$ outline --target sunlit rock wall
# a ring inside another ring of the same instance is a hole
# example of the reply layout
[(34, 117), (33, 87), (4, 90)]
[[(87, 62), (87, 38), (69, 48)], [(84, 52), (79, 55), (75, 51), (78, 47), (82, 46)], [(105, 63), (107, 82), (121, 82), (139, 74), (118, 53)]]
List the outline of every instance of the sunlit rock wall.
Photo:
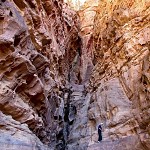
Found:
[[(128, 0), (115, 0), (109, 1), (105, 0), (99, 2), (95, 19), (94, 28), (94, 44), (95, 48), (94, 55), (95, 56), (94, 63), (95, 64), (90, 81), (89, 91), (91, 95), (90, 103), (88, 112), (89, 124), (89, 138), (90, 144), (97, 140), (97, 125), (101, 122), (103, 122), (103, 141), (111, 141), (113, 142), (108, 144), (109, 148), (105, 147), (105, 143), (101, 145), (101, 148), (108, 149), (112, 146), (113, 149), (134, 149), (144, 149), (148, 150), (150, 147), (150, 102), (149, 103), (150, 95), (150, 72), (149, 67), (150, 55), (149, 51), (150, 47), (150, 0), (145, 0), (141, 1), (135, 0), (130, 1)], [(117, 146), (116, 141), (120, 141)], [(88, 149), (92, 150), (92, 146)]]
[[(97, 150), (101, 149), (110, 150), (149, 150), (150, 146), (150, 116), (149, 104), (150, 76), (149, 64), (150, 22), (150, 4), (149, 0), (109, 0), (97, 1), (87, 0), (78, 12), (69, 9), (69, 5), (58, 0), (1, 0), (0, 3), (0, 144), (0, 148), (9, 150), (21, 148), (23, 150), (39, 149), (44, 150), (52, 149), (60, 150), (64, 149), (73, 150)], [(97, 125), (103, 121), (103, 142), (100, 144), (94, 144), (97, 140)]]

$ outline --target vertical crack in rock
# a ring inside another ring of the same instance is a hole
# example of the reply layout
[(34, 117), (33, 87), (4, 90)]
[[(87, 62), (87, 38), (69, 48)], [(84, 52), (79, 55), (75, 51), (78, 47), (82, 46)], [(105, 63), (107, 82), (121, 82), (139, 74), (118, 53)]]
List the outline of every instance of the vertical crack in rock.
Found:
[[(65, 89), (63, 89), (63, 99), (64, 101), (63, 118), (61, 117), (63, 122), (62, 123), (62, 128), (57, 135), (57, 139), (58, 143), (56, 147), (57, 150), (62, 149), (68, 149), (68, 143), (70, 132), (72, 132), (71, 130), (71, 126), (72, 126), (76, 117), (76, 113), (77, 113), (76, 107), (72, 98), (72, 92), (73, 94), (72, 88), (74, 83), (77, 82), (77, 83), (79, 82), (78, 75), (76, 77), (76, 74), (74, 75), (75, 72), (74, 71), (75, 67), (80, 64), (78, 64), (80, 60), (81, 52), (81, 41), (80, 37), (78, 37), (76, 43), (76, 47), (73, 48), (76, 49), (76, 54), (75, 56), (69, 64), (69, 62), (71, 60), (68, 59), (68, 63), (69, 65), (68, 70), (68, 84), (67, 84)], [(75, 78), (71, 77), (74, 76)]]

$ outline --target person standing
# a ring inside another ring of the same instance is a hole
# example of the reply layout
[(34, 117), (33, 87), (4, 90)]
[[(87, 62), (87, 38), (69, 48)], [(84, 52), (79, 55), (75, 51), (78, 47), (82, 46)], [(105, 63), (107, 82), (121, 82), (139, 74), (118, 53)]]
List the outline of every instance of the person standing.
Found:
[(99, 134), (98, 142), (101, 142), (102, 140), (102, 128), (101, 124), (102, 126), (102, 122), (98, 127), (98, 136)]

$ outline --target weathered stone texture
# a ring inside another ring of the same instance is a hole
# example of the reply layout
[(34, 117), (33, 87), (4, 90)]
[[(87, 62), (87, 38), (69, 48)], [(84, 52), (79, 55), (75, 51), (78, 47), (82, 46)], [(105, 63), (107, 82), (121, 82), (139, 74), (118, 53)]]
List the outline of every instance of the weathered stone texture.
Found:
[[(150, 0), (87, 0), (78, 12), (72, 10), (61, 0), (0, 0), (0, 149), (15, 150), (19, 148), (23, 150), (39, 149), (44, 150), (52, 149), (61, 150), (65, 149), (72, 150), (111, 150), (148, 150), (150, 147), (150, 93), (150, 55), (149, 51), (150, 47)], [(97, 127), (100, 122), (103, 122), (103, 141), (99, 144), (97, 143)]]
[[(0, 131), (10, 138), (4, 143), (3, 150), (7, 146), (10, 150), (12, 145), (14, 149), (22, 148), (27, 150), (33, 148), (38, 149), (35, 144), (39, 145), (39, 149), (44, 149), (40, 140), (45, 144), (49, 145), (50, 149), (52, 149), (58, 139), (57, 135), (63, 127), (62, 121), (55, 118), (61, 116), (62, 112), (58, 116), (54, 115), (57, 109), (61, 110), (65, 109), (62, 103), (63, 91), (66, 84), (68, 84), (68, 71), (70, 68), (70, 64), (73, 60), (76, 54), (78, 35), (78, 17), (75, 12), (71, 10), (61, 1), (54, 1), (18, 0), (11, 1), (5, 0), (7, 1), (0, 1), (0, 76), (0, 109), (2, 116), (0, 124)], [(0, 142), (2, 145), (4, 140), (1, 135)], [(4, 121), (6, 117), (8, 123), (3, 123), (2, 118)]]
[[(95, 53), (94, 51), (96, 64), (94, 68), (90, 82), (90, 90), (92, 94), (88, 113), (89, 119), (89, 128), (91, 128), (96, 132), (91, 135), (92, 141), (97, 140), (96, 134), (97, 132), (92, 125), (96, 126), (101, 122), (105, 123), (103, 126), (104, 130), (103, 134), (104, 140), (109, 140), (126, 139), (131, 136), (133, 137), (130, 143), (126, 142), (121, 144), (123, 148), (115, 147), (115, 143), (111, 143), (112, 147), (114, 145), (115, 149), (124, 149), (123, 145), (129, 144), (128, 149), (149, 149), (150, 145), (149, 144), (150, 139), (149, 130), (149, 125), (150, 121), (149, 114), (149, 100), (150, 96), (149, 91), (150, 74), (149, 69), (150, 63), (149, 65), (150, 56), (149, 52), (150, 36), (150, 24), (149, 19), (150, 5), (149, 1), (130, 1), (126, 0), (120, 1), (115, 0), (111, 2), (106, 1), (100, 2), (97, 10), (97, 14), (95, 18), (94, 37)], [(110, 149), (105, 147), (103, 143), (101, 148)], [(133, 142), (136, 141), (136, 144)]]
[(94, 53), (93, 33), (94, 21), (94, 17), (96, 14), (96, 7), (99, 3), (95, 1), (94, 3), (88, 3), (82, 6), (82, 9), (81, 9), (77, 12), (80, 18), (80, 30), (79, 35), (81, 39), (80, 54), (81, 55), (78, 60), (78, 62), (74, 67), (73, 72), (77, 77), (78, 75), (77, 81), (79, 82), (71, 82), (71, 91), (72, 91), (70, 99), (72, 105), (73, 104), (76, 108), (77, 112), (76, 113), (75, 119), (73, 123), (70, 127), (70, 132), (67, 145), (69, 150), (74, 150), (78, 149), (83, 150), (87, 149), (87, 146), (89, 142), (88, 120), (88, 109), (91, 95), (86, 89), (89, 83), (89, 80), (91, 76), (94, 67), (93, 63), (94, 57), (93, 51)]

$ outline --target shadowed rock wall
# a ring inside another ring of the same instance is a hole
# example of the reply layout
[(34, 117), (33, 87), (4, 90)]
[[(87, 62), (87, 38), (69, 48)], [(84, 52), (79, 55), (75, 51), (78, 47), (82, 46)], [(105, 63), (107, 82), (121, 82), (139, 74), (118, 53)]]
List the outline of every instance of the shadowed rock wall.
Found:
[[(0, 148), (5, 149), (14, 150), (20, 148), (24, 150), (38, 149), (45, 150), (52, 149), (61, 150), (65, 149), (72, 150), (99, 150), (103, 149), (108, 150), (112, 149), (117, 150), (148, 150), (150, 146), (149, 109), (149, 85), (150, 77), (149, 73), (150, 23), (149, 9), (150, 4), (149, 0), (113, 0), (93, 1), (89, 0), (83, 5), (81, 10), (76, 12), (68, 8), (67, 4), (60, 0), (0, 0)], [(100, 122), (103, 122), (103, 142), (99, 144), (94, 143), (98, 140), (97, 133), (97, 127)]]
[(65, 87), (68, 83), (68, 73), (70, 68), (70, 64), (75, 57), (78, 45), (78, 17), (75, 12), (71, 10), (61, 1), (55, 1), (23, 0), (5, 1), (0, 0), (0, 5), (0, 112), (1, 116), (0, 123), (0, 132), (7, 138), (0, 137), (0, 144), (3, 144), (2, 148), (5, 149), (5, 147), (16, 149), (21, 148), (26, 149), (39, 149), (35, 146), (39, 144), (39, 148), (43, 150), (41, 141), (52, 149), (58, 140), (62, 141), (62, 146), (65, 146), (63, 134), (59, 135), (64, 126), (62, 119), (63, 119), (63, 111), (65, 102), (62, 100)]

